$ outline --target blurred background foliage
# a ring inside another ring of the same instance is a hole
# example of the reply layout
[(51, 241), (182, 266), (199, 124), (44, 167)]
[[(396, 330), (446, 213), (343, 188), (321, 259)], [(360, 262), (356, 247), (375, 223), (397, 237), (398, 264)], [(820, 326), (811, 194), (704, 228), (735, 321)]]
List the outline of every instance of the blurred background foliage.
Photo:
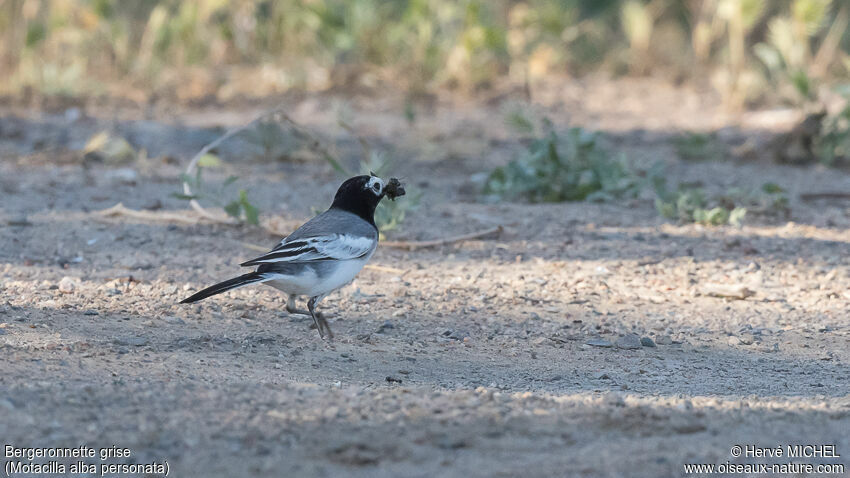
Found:
[(661, 75), (679, 81), (709, 82), (732, 107), (773, 99), (801, 104), (816, 98), (821, 87), (847, 77), (850, 72), (850, 2), (837, 0), (327, 0), (251, 1), (245, 0), (0, 0), (0, 94), (10, 95), (18, 93), (121, 96), (142, 100), (155, 96), (181, 99), (259, 97), (292, 89), (323, 90), (338, 87), (372, 87), (389, 83), (413, 95), (449, 90), (470, 93), (507, 84), (528, 86), (558, 74), (574, 76), (600, 71), (613, 75)]

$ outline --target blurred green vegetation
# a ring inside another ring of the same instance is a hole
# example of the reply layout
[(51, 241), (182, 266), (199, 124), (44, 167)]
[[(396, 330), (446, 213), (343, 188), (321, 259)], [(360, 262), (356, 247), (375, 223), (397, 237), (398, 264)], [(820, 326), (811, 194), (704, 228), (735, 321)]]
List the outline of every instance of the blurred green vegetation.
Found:
[[(574, 127), (560, 134), (548, 119), (539, 120), (520, 110), (508, 111), (506, 119), (510, 127), (526, 137), (527, 148), (506, 165), (492, 170), (483, 185), (482, 192), (487, 200), (525, 200), (532, 202), (595, 201), (625, 204), (629, 200), (640, 197), (646, 188), (654, 191), (656, 211), (663, 217), (683, 223), (697, 223), (713, 226), (727, 225), (740, 226), (748, 214), (773, 219), (790, 217), (789, 200), (785, 190), (777, 184), (765, 182), (760, 189), (751, 187), (737, 187), (729, 189), (723, 194), (707, 195), (698, 184), (678, 184), (675, 190), (669, 189), (665, 162), (658, 161), (645, 171), (636, 170), (625, 155), (612, 153), (605, 145), (605, 135)], [(719, 141), (714, 136), (687, 132), (673, 141), (683, 159), (721, 159)]]
[(291, 0), (287, 2), (235, 0), (0, 0), (0, 67), (4, 79), (0, 94), (15, 94), (26, 90), (47, 94), (175, 95), (179, 98), (262, 96), (295, 87), (313, 90), (390, 82), (413, 94), (443, 89), (472, 91), (504, 81), (525, 84), (550, 75), (575, 75), (601, 70), (615, 74), (663, 74), (675, 78), (708, 78), (733, 106), (775, 95), (800, 103), (816, 94), (818, 82), (845, 76), (850, 72), (849, 4), (842, 0), (387, 0)]
[(497, 168), (489, 174), (483, 192), (495, 199), (525, 199), (532, 202), (593, 201), (605, 201), (636, 197), (645, 184), (646, 180), (632, 170), (623, 156), (614, 155), (600, 144), (598, 134), (579, 128), (572, 128), (565, 134), (559, 134), (548, 120), (543, 119), (543, 126), (538, 132), (533, 121), (516, 112), (508, 116), (509, 123), (519, 131), (523, 131), (531, 135), (532, 139), (526, 150), (505, 166)]
[(748, 215), (755, 215), (760, 217), (787, 220), (790, 216), (789, 200), (785, 190), (775, 183), (764, 183), (760, 189), (748, 188), (732, 188), (722, 195), (707, 196), (702, 188), (681, 184), (673, 192), (666, 188), (666, 178), (660, 175), (653, 177), (656, 196), (655, 203), (657, 212), (664, 217), (684, 223), (691, 222), (714, 226), (725, 225), (741, 226)]

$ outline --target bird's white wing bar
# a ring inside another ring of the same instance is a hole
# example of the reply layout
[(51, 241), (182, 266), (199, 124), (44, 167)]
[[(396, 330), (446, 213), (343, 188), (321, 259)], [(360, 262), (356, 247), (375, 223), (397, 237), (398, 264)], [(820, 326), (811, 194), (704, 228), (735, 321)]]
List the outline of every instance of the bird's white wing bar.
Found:
[(329, 234), (331, 235), (296, 239), (287, 242), (283, 242), (267, 254), (241, 264), (243, 266), (285, 262), (304, 262), (328, 260), (345, 260), (359, 258), (368, 254), (376, 246), (373, 238), (343, 234)]

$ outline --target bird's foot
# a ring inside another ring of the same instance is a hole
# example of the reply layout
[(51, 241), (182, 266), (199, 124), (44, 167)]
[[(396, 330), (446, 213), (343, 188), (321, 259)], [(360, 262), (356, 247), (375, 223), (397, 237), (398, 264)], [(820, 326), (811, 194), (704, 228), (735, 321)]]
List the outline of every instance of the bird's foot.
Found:
[(309, 310), (304, 309), (300, 309), (296, 306), (295, 302), (297, 295), (289, 295), (285, 306), (285, 310), (290, 314), (294, 314), (305, 315), (310, 316), (311, 314)]
[(329, 326), (326, 316), (322, 313), (316, 312), (316, 319), (313, 323), (309, 325), (310, 329), (315, 329), (319, 331), (320, 337), (324, 339), (329, 341), (333, 341), (334, 336)]
[[(305, 315), (310, 317), (310, 313), (308, 310), (295, 307), (291, 307), (290, 308), (288, 304), (285, 309), (288, 314), (299, 315)], [(317, 312), (317, 314), (327, 318), (335, 318), (338, 314), (333, 312), (325, 314), (326, 313), (321, 313)], [(309, 327), (315, 328), (315, 324), (313, 324)]]
[(315, 310), (317, 304), (325, 295), (315, 296), (311, 297), (307, 304), (309, 310), (313, 319), (315, 326), (318, 330), (320, 337), (328, 342), (332, 342), (333, 336), (324, 314), (320, 313)]
[(310, 312), (308, 310), (295, 307), (293, 304), (287, 303), (285, 309), (287, 313), (292, 314), (296, 314), (310, 316)]
[[(325, 335), (322, 337), (326, 336), (328, 341), (332, 343), (334, 336), (324, 315), (320, 314), (318, 315), (319, 322), (319, 326), (323, 327), (325, 331)], [(321, 331), (320, 334), (321, 336)]]

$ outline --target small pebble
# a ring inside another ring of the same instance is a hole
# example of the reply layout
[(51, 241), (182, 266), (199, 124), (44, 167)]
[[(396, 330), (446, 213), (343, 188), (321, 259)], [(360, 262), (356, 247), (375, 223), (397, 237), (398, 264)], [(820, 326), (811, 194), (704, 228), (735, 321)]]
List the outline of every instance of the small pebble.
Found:
[(640, 349), (642, 345), (641, 339), (638, 335), (634, 334), (628, 334), (624, 336), (619, 338), (616, 342), (617, 347), (623, 349)]
[(73, 293), (77, 288), (77, 283), (75, 279), (69, 276), (65, 276), (59, 281), (58, 285), (58, 289), (61, 293), (68, 294)]
[(613, 344), (609, 341), (605, 339), (599, 338), (594, 338), (587, 341), (586, 344), (591, 346), (598, 347), (609, 348), (613, 346)]
[(554, 344), (554, 343), (550, 338), (546, 337), (540, 337), (536, 339), (533, 342), (534, 345), (550, 345)]
[(661, 336), (656, 337), (656, 343), (659, 345), (672, 345), (673, 341), (670, 335), (665, 335)]
[(646, 337), (641, 337), (640, 341), (641, 345), (645, 347), (654, 348), (656, 347), (656, 343), (649, 337), (645, 336)]
[(117, 338), (113, 340), (114, 344), (122, 346), (143, 346), (147, 344), (148, 340), (143, 337), (127, 337), (125, 338)]
[(402, 383), (402, 379), (397, 378), (392, 376), (388, 376), (384, 379), (389, 383)]
[(467, 331), (463, 331), (457, 330), (456, 331), (452, 331), (448, 336), (450, 338), (456, 340), (463, 340), (468, 337), (470, 337), (470, 335)]
[(467, 446), (465, 439), (454, 437), (443, 437), (438, 441), (437, 445), (441, 448), (450, 450), (463, 448)]
[(19, 226), (17, 227), (31, 226), (33, 223), (29, 222), (26, 216), (20, 216), (7, 220), (7, 224), (10, 226)]

